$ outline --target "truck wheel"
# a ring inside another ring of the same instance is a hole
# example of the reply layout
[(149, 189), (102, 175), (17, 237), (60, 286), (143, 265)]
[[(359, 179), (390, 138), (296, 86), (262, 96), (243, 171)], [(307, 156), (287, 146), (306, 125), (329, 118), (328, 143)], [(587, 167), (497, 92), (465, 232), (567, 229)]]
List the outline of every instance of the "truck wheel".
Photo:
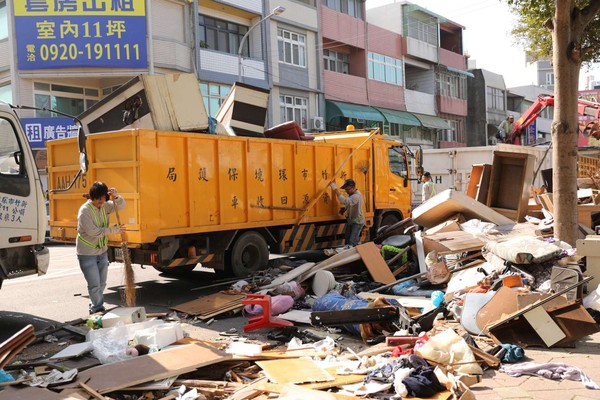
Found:
[(381, 222), (380, 227), (384, 227), (385, 226), (389, 227), (395, 224), (400, 221), (397, 216), (396, 214), (388, 214), (384, 216)]
[(242, 234), (235, 242), (230, 252), (230, 265), (232, 274), (237, 277), (245, 277), (253, 274), (267, 266), (269, 258), (269, 252), (267, 242), (259, 233), (253, 231), (249, 231)]

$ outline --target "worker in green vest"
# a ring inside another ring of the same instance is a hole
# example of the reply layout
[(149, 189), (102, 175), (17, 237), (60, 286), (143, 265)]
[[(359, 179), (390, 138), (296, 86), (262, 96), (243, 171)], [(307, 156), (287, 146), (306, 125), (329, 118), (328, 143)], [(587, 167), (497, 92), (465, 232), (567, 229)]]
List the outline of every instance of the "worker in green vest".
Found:
[(126, 204), (123, 198), (119, 196), (115, 188), (109, 188), (103, 182), (94, 182), (89, 191), (88, 199), (80, 208), (78, 214), (78, 234), (76, 240), (76, 251), (80, 267), (87, 282), (90, 302), (89, 307), (89, 313), (92, 314), (105, 311), (103, 294), (106, 285), (109, 261), (107, 252), (108, 248), (108, 234), (125, 233), (124, 225), (109, 225), (109, 214), (115, 211), (115, 207), (119, 210), (124, 209)]

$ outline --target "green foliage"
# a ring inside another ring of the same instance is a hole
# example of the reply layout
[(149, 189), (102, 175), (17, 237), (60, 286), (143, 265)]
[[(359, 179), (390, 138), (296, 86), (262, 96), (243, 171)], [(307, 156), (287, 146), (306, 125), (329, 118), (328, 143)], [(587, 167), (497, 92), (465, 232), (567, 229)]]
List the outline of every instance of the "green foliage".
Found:
[[(546, 21), (553, 21), (555, 9), (555, 0), (505, 0), (512, 8), (512, 12), (518, 16), (518, 22), (512, 31), (516, 42), (524, 48), (527, 53), (535, 59), (542, 58), (552, 58), (552, 42), (551, 31), (545, 25)], [(595, 62), (600, 61), (600, 16), (596, 15), (594, 19), (584, 29), (580, 38), (573, 39), (582, 50), (582, 62)], [(588, 5), (599, 0), (574, 0), (576, 15), (582, 11)]]

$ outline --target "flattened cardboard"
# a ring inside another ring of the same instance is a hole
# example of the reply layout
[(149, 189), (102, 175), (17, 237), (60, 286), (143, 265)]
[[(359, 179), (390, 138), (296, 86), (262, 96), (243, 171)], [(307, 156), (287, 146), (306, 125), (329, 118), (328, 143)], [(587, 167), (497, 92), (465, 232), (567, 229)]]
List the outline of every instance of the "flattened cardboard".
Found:
[(369, 242), (356, 246), (356, 248), (363, 262), (366, 266), (370, 274), (374, 281), (385, 284), (395, 283), (396, 279), (389, 267), (381, 255), (376, 245), (372, 242)]
[(302, 358), (296, 359), (289, 359), (262, 361), (257, 361), (256, 364), (260, 367), (271, 382), (279, 384), (285, 384), (289, 383), (294, 384), (322, 382), (336, 380), (332, 375), (311, 360)]
[(242, 306), (241, 301), (246, 298), (245, 294), (225, 294), (220, 292), (209, 295), (184, 303), (172, 307), (172, 309), (192, 315), (201, 315), (214, 313), (216, 311), (225, 310)]
[(103, 394), (151, 381), (179, 375), (193, 371), (198, 368), (231, 359), (230, 355), (214, 348), (200, 343), (178, 346), (162, 351), (92, 368), (82, 372), (78, 376), (78, 382), (84, 382), (93, 389)]

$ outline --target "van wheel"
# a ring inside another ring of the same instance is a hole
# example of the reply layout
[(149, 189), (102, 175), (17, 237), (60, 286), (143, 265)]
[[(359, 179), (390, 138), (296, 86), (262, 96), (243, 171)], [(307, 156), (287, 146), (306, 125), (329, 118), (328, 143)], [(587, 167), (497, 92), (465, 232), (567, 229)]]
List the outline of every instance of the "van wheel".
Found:
[(249, 276), (266, 267), (269, 259), (269, 252), (267, 243), (263, 236), (253, 231), (249, 231), (242, 234), (235, 242), (229, 254), (229, 262), (233, 275), (237, 277), (244, 277)]

